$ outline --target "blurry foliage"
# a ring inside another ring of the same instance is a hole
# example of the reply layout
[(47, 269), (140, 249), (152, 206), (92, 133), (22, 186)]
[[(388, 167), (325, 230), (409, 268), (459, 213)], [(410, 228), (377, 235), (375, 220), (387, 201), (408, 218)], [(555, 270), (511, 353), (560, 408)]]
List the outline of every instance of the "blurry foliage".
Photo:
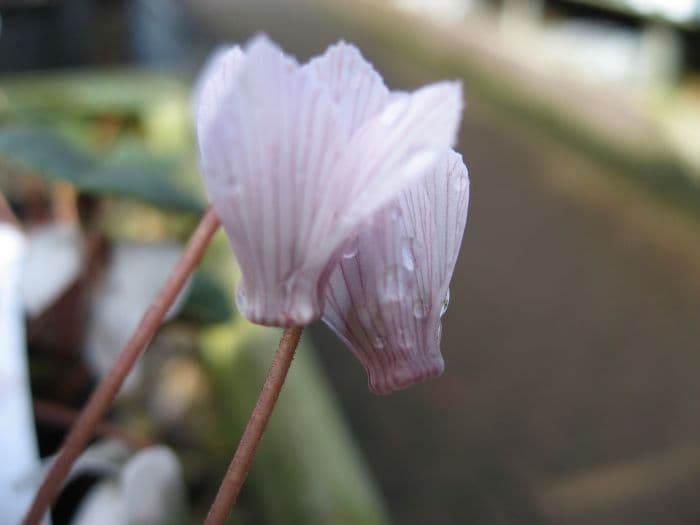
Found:
[(101, 71), (83, 71), (29, 75), (19, 75), (15, 77), (3, 79), (1, 85), (3, 96), (0, 111), (5, 114), (12, 113), (24, 116), (32, 120), (52, 119), (64, 115), (72, 118), (116, 114), (127, 117), (141, 118), (153, 108), (158, 101), (187, 99), (187, 90), (182, 82), (171, 76), (135, 69), (121, 69)]
[[(0, 80), (0, 183), (17, 192), (71, 185), (77, 193), (75, 203), (82, 226), (108, 240), (131, 238), (149, 242), (186, 238), (205, 205), (196, 170), (188, 91), (176, 79), (134, 71), (98, 73), (45, 74)], [(238, 316), (232, 323), (236, 268), (224, 233), (218, 233), (191, 281), (188, 297), (176, 320), (163, 328), (143, 359), (149, 377), (138, 390), (119, 400), (118, 422), (136, 434), (167, 442), (183, 461), (195, 517), (203, 517), (257, 396), (279, 338), (279, 331), (253, 326)], [(388, 522), (382, 503), (316, 365), (309, 343), (305, 338), (293, 368), (235, 515), (236, 523), (382, 525)], [(32, 375), (40, 390), (34, 394), (65, 403), (86, 392), (85, 378), (76, 382), (74, 354), (68, 357), (33, 351)], [(76, 308), (69, 308), (67, 313), (76, 318)]]
[[(0, 168), (14, 177), (37, 177), (49, 183), (63, 182), (71, 184), (81, 194), (104, 198), (124, 198), (149, 205), (161, 211), (194, 215), (202, 213), (205, 207), (195, 168), (196, 164), (189, 128), (188, 90), (177, 79), (136, 70), (25, 75), (0, 81)], [(195, 276), (184, 313), (189, 320), (202, 323), (221, 322), (230, 318), (232, 309), (229, 299), (215, 279), (201, 271)], [(122, 222), (123, 213), (107, 214), (108, 220)], [(102, 229), (108, 232), (120, 229), (105, 223)]]
[(53, 179), (62, 180), (76, 184), (81, 176), (94, 168), (95, 162), (92, 157), (74, 147), (59, 137), (46, 131), (38, 129), (4, 127), (0, 132), (0, 157), (18, 166)]
[(133, 198), (161, 208), (199, 214), (204, 208), (203, 194), (196, 173), (196, 161), (191, 141), (188, 91), (182, 83), (171, 77), (135, 70), (118, 71), (25, 75), (3, 80), (0, 84), (0, 121), (3, 125), (0, 135), (0, 158), (32, 173), (53, 180), (64, 180), (89, 193)]
[(216, 279), (204, 271), (198, 270), (193, 276), (188, 297), (183, 309), (180, 313), (180, 317), (196, 323), (222, 323), (229, 320), (232, 315), (232, 307), (227, 294)]
[(71, 183), (80, 191), (100, 195), (112, 195), (140, 200), (158, 207), (180, 211), (198, 213), (204, 210), (203, 202), (176, 184), (171, 175), (176, 161), (151, 155), (141, 148), (133, 147), (127, 152), (109, 156), (106, 160), (100, 160), (89, 152), (81, 149), (54, 133), (40, 128), (6, 126), (0, 130), (0, 159), (20, 168), (19, 172), (45, 177), (48, 181), (63, 181)]
[[(299, 525), (383, 525), (388, 523), (386, 512), (359, 454), (352, 442), (349, 431), (340, 417), (329, 387), (323, 380), (316, 363), (307, 337), (302, 340), (294, 360), (293, 367), (255, 459), (255, 467), (249, 474), (250, 483), (255, 487), (255, 499), (236, 509), (236, 523), (241, 516), (251, 518), (251, 523), (263, 523)], [(202, 336), (203, 358), (213, 384), (222, 415), (224, 435), (237, 436), (241, 434), (251, 408), (254, 404), (281, 335), (281, 331), (253, 325), (239, 317), (233, 324), (209, 329)], [(220, 444), (222, 459), (231, 452), (232, 442)]]

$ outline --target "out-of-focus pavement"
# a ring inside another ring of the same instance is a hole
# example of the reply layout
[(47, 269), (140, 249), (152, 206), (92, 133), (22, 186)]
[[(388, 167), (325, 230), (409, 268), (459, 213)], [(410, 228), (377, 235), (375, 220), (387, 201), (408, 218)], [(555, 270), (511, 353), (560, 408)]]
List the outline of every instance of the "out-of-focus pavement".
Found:
[[(442, 378), (383, 399), (367, 393), (363, 371), (351, 356), (322, 326), (314, 331), (325, 364), (352, 427), (387, 500), (396, 524), (501, 524), (560, 523), (567, 524), (672, 523), (677, 525), (700, 523), (700, 420), (697, 416), (700, 399), (700, 272), (692, 255), (700, 235), (672, 212), (661, 210), (621, 182), (607, 178), (591, 163), (547, 140), (528, 136), (524, 125), (471, 97), (466, 85), (467, 105), (458, 148), (471, 170), (472, 196), (469, 222), (455, 278), (442, 343), (448, 369)], [(306, 2), (247, 1), (228, 8), (224, 1), (192, 8), (215, 41), (239, 41), (262, 29), (302, 60), (341, 37), (357, 43), (396, 89), (434, 80), (411, 67), (411, 56), (386, 56), (377, 40)]]

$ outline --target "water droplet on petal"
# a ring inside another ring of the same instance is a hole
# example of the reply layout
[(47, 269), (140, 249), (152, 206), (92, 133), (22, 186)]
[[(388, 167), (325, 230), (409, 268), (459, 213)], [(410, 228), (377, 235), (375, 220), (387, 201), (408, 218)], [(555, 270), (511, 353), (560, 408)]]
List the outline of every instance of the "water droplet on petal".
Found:
[(450, 299), (450, 290), (448, 289), (445, 297), (443, 301), (440, 313), (440, 317), (443, 317), (447, 311), (449, 305)]
[(428, 312), (427, 305), (420, 299), (413, 303), (413, 314), (416, 319), (421, 319), (425, 318)]
[(358, 239), (356, 235), (344, 245), (342, 252), (342, 257), (346, 259), (352, 258), (356, 256), (358, 251)]
[(403, 296), (403, 285), (400, 279), (400, 268), (396, 266), (389, 267), (384, 276), (382, 295), (384, 302), (393, 302), (401, 300)]
[(240, 310), (245, 310), (247, 306), (247, 296), (244, 288), (240, 285), (239, 285), (236, 292), (236, 301)]
[(390, 218), (395, 221), (398, 221), (401, 217), (402, 214), (400, 206), (396, 205), (392, 206), (389, 212), (390, 214)]
[(383, 348), (384, 348), (385, 344), (384, 341), (381, 336), (374, 336), (372, 340), (372, 345), (375, 349), (379, 350)]
[(293, 274), (287, 278), (284, 282), (284, 286), (285, 294), (288, 296), (295, 294), (295, 290), (297, 279), (295, 274)]
[(402, 260), (404, 268), (409, 271), (414, 271), (416, 264), (415, 257), (410, 242), (405, 242), (402, 247)]
[(293, 307), (292, 318), (293, 321), (301, 325), (308, 324), (314, 318), (314, 305), (305, 297), (299, 297), (295, 302)]

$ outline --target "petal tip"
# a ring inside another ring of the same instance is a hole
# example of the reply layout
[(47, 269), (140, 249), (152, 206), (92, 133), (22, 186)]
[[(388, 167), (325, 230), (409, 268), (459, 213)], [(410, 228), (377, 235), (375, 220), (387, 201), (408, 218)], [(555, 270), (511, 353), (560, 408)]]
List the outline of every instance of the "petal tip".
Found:
[(286, 54), (282, 48), (274, 41), (264, 33), (257, 33), (245, 45), (245, 55), (252, 57), (250, 62), (258, 65), (265, 64), (271, 60), (273, 64), (277, 60), (287, 61), (290, 65), (294, 66), (298, 65), (296, 60), (293, 56)]
[(245, 47), (247, 51), (253, 48), (265, 47), (272, 48), (281, 51), (280, 47), (264, 32), (258, 32), (252, 37), (248, 40)]
[(439, 377), (444, 371), (444, 361), (441, 355), (437, 355), (426, 358), (417, 363), (409, 360), (396, 362), (389, 370), (382, 370), (368, 369), (368, 384), (370, 391), (377, 395), (388, 395), (416, 384), (424, 382), (432, 378)]

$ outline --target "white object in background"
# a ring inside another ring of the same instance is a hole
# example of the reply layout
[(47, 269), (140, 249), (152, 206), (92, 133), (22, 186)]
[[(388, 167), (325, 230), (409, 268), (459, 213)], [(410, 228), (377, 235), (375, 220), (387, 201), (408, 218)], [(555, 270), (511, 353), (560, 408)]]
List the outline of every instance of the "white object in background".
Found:
[(76, 225), (56, 223), (34, 228), (28, 234), (28, 246), (21, 287), (23, 300), (26, 310), (31, 317), (36, 317), (53, 304), (75, 281), (81, 272), (83, 265), (82, 243), (80, 231)]
[(101, 481), (88, 492), (71, 523), (75, 525), (92, 525), (98, 523), (102, 525), (170, 525), (185, 522), (187, 509), (182, 469), (176, 455), (166, 446), (153, 446), (136, 453), (123, 467), (118, 474)]
[(666, 24), (660, 23), (649, 23), (644, 28), (641, 48), (644, 66), (643, 71), (645, 75), (642, 79), (648, 89), (664, 90), (668, 92), (674, 89), (682, 75), (683, 65), (683, 41), (680, 33)]
[(562, 76), (574, 77), (587, 85), (598, 86), (617, 86), (630, 90), (639, 88), (639, 79), (644, 76), (644, 66), (641, 35), (638, 31), (607, 23), (572, 20), (551, 23), (543, 35), (543, 47), (551, 66), (556, 67)]
[(474, 7), (474, 0), (393, 0), (394, 5), (402, 10), (417, 13), (429, 17), (435, 22), (440, 24), (451, 25), (460, 23)]
[[(84, 346), (84, 356), (94, 375), (101, 377), (107, 373), (138, 325), (146, 311), (162, 288), (178, 261), (183, 251), (182, 245), (172, 243), (150, 244), (131, 242), (116, 242), (113, 246), (112, 252), (103, 277), (93, 293)], [(142, 370), (138, 361), (122, 387), (122, 393), (131, 391), (137, 384)], [(175, 315), (182, 305), (189, 289), (189, 281), (178, 297), (166, 316), (166, 320)]]
[[(100, 441), (89, 446), (78, 458), (63, 482), (64, 487), (81, 475), (86, 474), (97, 476), (113, 476), (118, 474), (122, 466), (129, 458), (131, 451), (123, 442), (114, 439)], [(57, 455), (57, 453), (43, 460), (41, 465), (25, 477), (19, 480), (18, 485), (22, 490), (36, 490), (50, 469)]]
[(700, 15), (700, 1), (696, 0), (625, 0), (625, 4), (631, 9), (639, 13), (650, 17), (655, 16), (659, 16), (671, 21), (679, 23), (686, 23), (697, 19)]
[(33, 497), (33, 492), (21, 490), (21, 479), (40, 466), (33, 420), (27, 361), (27, 354), (24, 329), (24, 317), (20, 292), (21, 277), (25, 260), (26, 241), (22, 233), (12, 225), (0, 222), (0, 420), (4, 428), (0, 435), (0, 516), (3, 523), (20, 523)]

